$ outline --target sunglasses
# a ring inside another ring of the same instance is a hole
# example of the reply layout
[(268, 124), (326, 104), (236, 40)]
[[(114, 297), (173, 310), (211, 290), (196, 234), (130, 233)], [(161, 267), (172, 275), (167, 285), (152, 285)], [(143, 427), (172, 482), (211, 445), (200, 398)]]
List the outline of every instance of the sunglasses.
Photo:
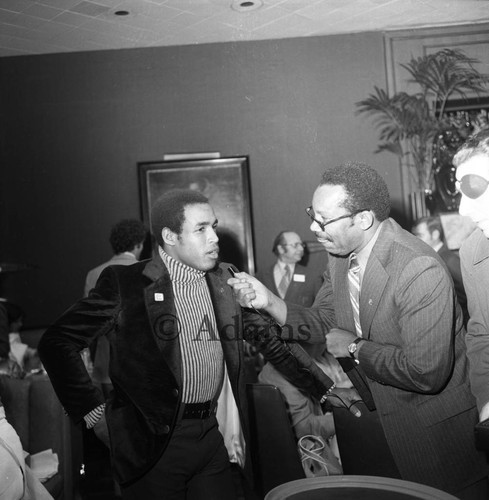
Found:
[(478, 175), (474, 174), (468, 174), (463, 176), (460, 181), (456, 181), (455, 185), (457, 190), (467, 197), (471, 199), (476, 199), (483, 195), (486, 191), (489, 185), (489, 181), (482, 177)]

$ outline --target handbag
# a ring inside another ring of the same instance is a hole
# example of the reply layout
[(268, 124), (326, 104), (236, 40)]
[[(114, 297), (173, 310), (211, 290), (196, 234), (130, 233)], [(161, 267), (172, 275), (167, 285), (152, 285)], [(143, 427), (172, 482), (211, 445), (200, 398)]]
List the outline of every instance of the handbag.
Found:
[(343, 475), (343, 469), (338, 459), (333, 453), (329, 445), (322, 437), (313, 435), (307, 435), (300, 438), (298, 442), (298, 448), (300, 455), (302, 464), (306, 477), (316, 477), (334, 475)]

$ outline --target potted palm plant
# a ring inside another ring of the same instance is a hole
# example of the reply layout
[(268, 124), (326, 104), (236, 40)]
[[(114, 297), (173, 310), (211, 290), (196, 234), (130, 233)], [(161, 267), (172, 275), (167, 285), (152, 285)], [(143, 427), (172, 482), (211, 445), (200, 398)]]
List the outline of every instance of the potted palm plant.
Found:
[[(435, 53), (412, 58), (407, 64), (400, 64), (410, 75), (409, 82), (418, 83), (419, 91), (413, 94), (400, 92), (390, 95), (385, 91), (375, 86), (374, 92), (365, 99), (356, 103), (357, 113), (371, 115), (374, 119), (374, 124), (379, 131), (379, 144), (376, 152), (389, 151), (398, 156), (403, 168), (407, 169), (414, 192), (421, 194), (420, 200), (424, 201), (425, 195), (433, 192), (436, 167), (433, 156), (437, 143), (449, 129), (453, 127), (453, 123), (445, 114), (446, 105), (451, 96), (455, 95), (466, 100), (468, 95), (479, 94), (485, 91), (489, 80), (488, 75), (482, 74), (474, 67), (478, 60), (467, 56), (461, 50), (443, 49)], [(412, 218), (427, 214), (426, 204), (422, 203)]]

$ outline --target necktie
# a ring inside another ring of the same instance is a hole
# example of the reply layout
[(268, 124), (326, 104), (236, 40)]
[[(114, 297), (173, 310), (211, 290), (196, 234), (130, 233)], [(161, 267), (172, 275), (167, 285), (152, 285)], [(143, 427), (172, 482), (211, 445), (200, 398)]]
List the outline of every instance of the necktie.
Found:
[(284, 298), (286, 294), (290, 282), (290, 278), (291, 272), (289, 265), (285, 265), (284, 269), (284, 273), (278, 287), (278, 291), (282, 299), (283, 298)]
[(354, 316), (355, 328), (357, 334), (360, 338), (362, 336), (362, 332), (361, 328), (359, 310), (360, 288), (360, 267), (358, 263), (356, 254), (352, 253), (349, 259), (349, 269), (348, 274), (350, 299)]

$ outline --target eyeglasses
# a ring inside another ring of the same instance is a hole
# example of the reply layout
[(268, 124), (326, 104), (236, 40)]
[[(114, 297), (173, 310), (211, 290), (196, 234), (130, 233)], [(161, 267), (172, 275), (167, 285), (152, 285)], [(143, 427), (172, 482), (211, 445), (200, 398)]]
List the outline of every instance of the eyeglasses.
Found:
[(348, 218), (357, 215), (357, 214), (367, 210), (368, 209), (363, 209), (357, 210), (349, 214), (346, 214), (333, 219), (331, 219), (325, 222), (321, 222), (315, 218), (314, 212), (313, 211), (312, 206), (305, 208), (305, 210), (310, 219), (318, 225), (323, 233), (324, 231), (326, 226), (342, 219)]
[(295, 242), (297, 243), (289, 244), (290, 243), (281, 244), (281, 246), (290, 246), (296, 249), (300, 247), (305, 248), (306, 244), (302, 242)]
[(483, 195), (487, 189), (489, 185), (489, 181), (482, 177), (478, 175), (474, 174), (468, 174), (463, 176), (460, 181), (456, 181), (455, 185), (457, 190), (469, 198), (476, 199)]

